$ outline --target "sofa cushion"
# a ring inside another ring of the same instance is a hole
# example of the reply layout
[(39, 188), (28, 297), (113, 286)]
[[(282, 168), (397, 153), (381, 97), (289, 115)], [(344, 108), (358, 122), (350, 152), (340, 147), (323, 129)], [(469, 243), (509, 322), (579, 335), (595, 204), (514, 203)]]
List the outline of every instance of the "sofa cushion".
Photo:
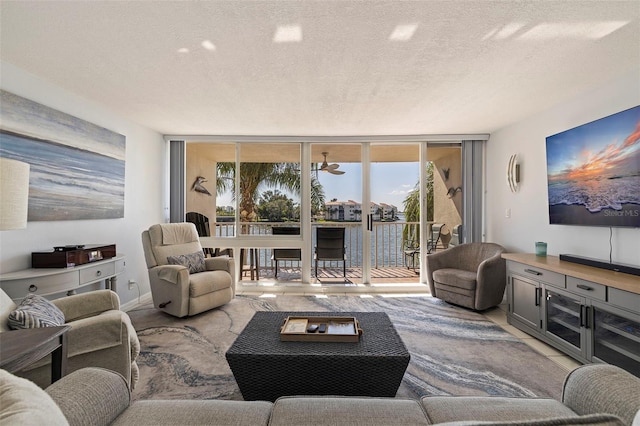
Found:
[(267, 425), (271, 413), (272, 403), (263, 401), (234, 401), (212, 400), (146, 400), (135, 402), (110, 425), (152, 425), (156, 426), (171, 425), (217, 425), (222, 426)]
[(485, 421), (483, 422), (469, 421), (449, 422), (440, 424), (438, 426), (478, 426), (482, 425), (503, 426), (625, 426), (625, 423), (619, 418), (615, 416), (607, 414), (595, 414), (592, 415), (543, 419), (524, 421)]
[(476, 422), (497, 420), (511, 422), (517, 422), (536, 419), (578, 416), (573, 411), (554, 399), (530, 398), (488, 397), (473, 397), (459, 396), (455, 397), (445, 396), (427, 396), (420, 399), (427, 417), (432, 424), (451, 422), (468, 421)]
[(168, 264), (179, 265), (185, 266), (189, 271), (189, 273), (194, 274), (200, 272), (206, 271), (205, 263), (205, 259), (203, 251), (196, 252), (184, 255), (179, 255), (167, 256), (167, 260)]
[(356, 426), (395, 425), (429, 425), (419, 401), (391, 398), (339, 397), (281, 397), (275, 401), (271, 417), (270, 426), (302, 426), (306, 425), (313, 426), (345, 425)]
[(30, 381), (13, 375), (4, 370), (0, 369), (0, 424), (7, 425), (68, 425), (67, 420), (60, 409), (49, 395), (34, 383)]
[(15, 329), (21, 329), (47, 327), (52, 327), (64, 325), (65, 319), (63, 312), (56, 306), (48, 300), (43, 297), (36, 294), (28, 294), (16, 309), (9, 314), (8, 321), (10, 328)]

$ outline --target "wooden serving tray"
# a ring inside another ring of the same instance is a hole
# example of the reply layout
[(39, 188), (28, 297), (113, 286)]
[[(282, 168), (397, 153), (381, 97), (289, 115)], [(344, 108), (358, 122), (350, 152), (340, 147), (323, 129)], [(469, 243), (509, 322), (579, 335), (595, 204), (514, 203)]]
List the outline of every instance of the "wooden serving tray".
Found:
[[(359, 328), (359, 323), (355, 317), (319, 316), (289, 316), (285, 320), (280, 332), (280, 341), (287, 341), (329, 342), (358, 342), (363, 330)], [(324, 324), (326, 330), (323, 334), (318, 331), (310, 331), (308, 326), (317, 326), (319, 327)]]

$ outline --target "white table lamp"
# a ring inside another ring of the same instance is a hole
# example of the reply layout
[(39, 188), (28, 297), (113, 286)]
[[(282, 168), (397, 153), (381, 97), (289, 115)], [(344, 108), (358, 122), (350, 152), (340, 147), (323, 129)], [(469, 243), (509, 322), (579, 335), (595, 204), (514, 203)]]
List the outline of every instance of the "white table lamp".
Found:
[(9, 230), (26, 228), (27, 224), (28, 201), (29, 191), (29, 176), (30, 164), (19, 161), (0, 157), (0, 230)]

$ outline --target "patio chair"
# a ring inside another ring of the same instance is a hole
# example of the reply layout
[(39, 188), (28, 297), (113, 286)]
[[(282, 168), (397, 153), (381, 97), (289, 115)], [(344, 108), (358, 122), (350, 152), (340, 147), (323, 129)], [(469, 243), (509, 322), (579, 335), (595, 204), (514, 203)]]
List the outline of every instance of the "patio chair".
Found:
[(438, 243), (439, 243), (442, 229), (446, 224), (437, 224), (433, 223), (431, 230), (431, 234), (427, 243), (427, 254), (429, 254), (436, 251)]
[[(196, 212), (187, 212), (185, 218), (186, 222), (193, 223), (196, 227), (197, 232), (199, 237), (210, 237), (210, 232), (209, 221), (208, 217), (200, 213)], [(216, 255), (217, 249), (209, 248), (203, 248), (204, 254), (212, 257)]]
[[(416, 256), (419, 260), (420, 250), (419, 245), (414, 241), (407, 241), (403, 249), (405, 266), (411, 269), (415, 272), (417, 267), (416, 262)], [(411, 263), (409, 263), (409, 258), (410, 260)]]
[[(277, 280), (279, 265), (279, 261), (301, 261), (301, 249), (286, 249), (278, 248), (272, 250), (272, 260), (275, 261), (275, 277)], [(272, 235), (300, 235), (300, 227), (272, 227)]]
[(318, 277), (318, 261), (341, 261), (343, 264), (343, 275), (346, 279), (346, 260), (345, 237), (345, 228), (339, 227), (335, 228), (325, 227), (318, 227), (316, 230), (316, 245), (314, 254), (315, 266), (315, 276)]
[(461, 244), (462, 244), (462, 224), (458, 224), (453, 228), (451, 242), (450, 240), (449, 245), (450, 247), (457, 246)]
[[(194, 212), (187, 212), (186, 214), (185, 221), (188, 222), (193, 223), (196, 227), (197, 232), (199, 237), (207, 237), (211, 236), (210, 229), (210, 225), (208, 217), (200, 213)], [(231, 249), (225, 248), (226, 249), (214, 248), (203, 248), (203, 252), (211, 257), (214, 257), (226, 255), (233, 258), (233, 253)]]

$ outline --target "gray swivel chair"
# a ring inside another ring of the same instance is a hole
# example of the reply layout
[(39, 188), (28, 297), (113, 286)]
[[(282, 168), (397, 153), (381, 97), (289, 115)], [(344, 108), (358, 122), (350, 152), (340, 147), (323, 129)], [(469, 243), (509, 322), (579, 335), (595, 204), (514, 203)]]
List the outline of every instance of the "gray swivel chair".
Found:
[(505, 261), (501, 256), (505, 249), (498, 244), (477, 242), (473, 243), (463, 244), (426, 256), (427, 268), (427, 278), (432, 296), (454, 304), (480, 311), (500, 304), (503, 299), (506, 283), (506, 266)]

